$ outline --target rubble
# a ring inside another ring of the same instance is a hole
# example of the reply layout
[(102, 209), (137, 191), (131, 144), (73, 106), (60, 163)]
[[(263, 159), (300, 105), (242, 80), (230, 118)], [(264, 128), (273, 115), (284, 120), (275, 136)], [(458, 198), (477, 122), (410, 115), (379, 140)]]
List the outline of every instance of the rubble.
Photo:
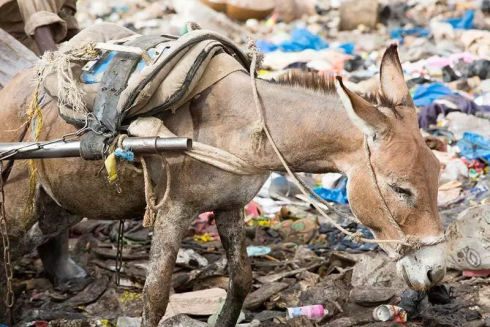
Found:
[(272, 296), (287, 288), (289, 286), (287, 283), (275, 282), (265, 284), (257, 290), (249, 294), (246, 299), (244, 303), (243, 308), (250, 310), (256, 309), (267, 300)]
[(217, 311), (221, 299), (226, 298), (226, 291), (219, 288), (214, 288), (205, 290), (175, 294), (171, 295), (165, 316), (163, 319), (166, 317), (171, 317), (180, 314), (207, 315), (212, 315)]

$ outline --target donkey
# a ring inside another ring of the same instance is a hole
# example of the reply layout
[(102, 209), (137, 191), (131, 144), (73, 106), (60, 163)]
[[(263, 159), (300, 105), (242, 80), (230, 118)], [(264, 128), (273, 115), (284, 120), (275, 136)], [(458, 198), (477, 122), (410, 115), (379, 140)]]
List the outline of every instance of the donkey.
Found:
[[(405, 234), (430, 242), (443, 236), (443, 228), (438, 215), (437, 198), (440, 164), (425, 143), (418, 128), (417, 115), (405, 81), (395, 44), (387, 49), (382, 59), (379, 94), (365, 99), (349, 90), (342, 84), (323, 77), (309, 78), (297, 75), (280, 83), (257, 80), (257, 86), (269, 131), (293, 171), (317, 173), (341, 172), (348, 176), (348, 196), (352, 212), (380, 240), (399, 238), (395, 225), (389, 222), (369, 173), (364, 144), (365, 136), (371, 152), (371, 162), (381, 194), (394, 218)], [(247, 258), (242, 208), (254, 197), (272, 171), (284, 171), (269, 142), (265, 141), (261, 151), (252, 151), (249, 144), (258, 118), (252, 95), (250, 77), (242, 72), (235, 72), (201, 93), (185, 106), (164, 119), (165, 125), (175, 134), (228, 151), (264, 172), (253, 175), (239, 175), (227, 172), (180, 154), (168, 155), (169, 167), (172, 176), (169, 196), (162, 209), (158, 211), (154, 228), (148, 273), (143, 293), (143, 326), (156, 326), (164, 315), (169, 298), (172, 271), (181, 242), (190, 223), (202, 212), (214, 210), (218, 230), (227, 256), (230, 281), (224, 308), (218, 319), (217, 326), (234, 326), (245, 298), (251, 288), (252, 272)], [(5, 189), (7, 220), (11, 232), (12, 254), (16, 257), (48, 241), (85, 217), (92, 219), (123, 219), (142, 215), (145, 208), (142, 173), (123, 165), (118, 172), (122, 194), (98, 174), (102, 163), (71, 159), (36, 160), (38, 183), (35, 196), (35, 209), (32, 214), (24, 214), (23, 209), (28, 193), (28, 171), (24, 162), (16, 162)], [(398, 269), (409, 287), (424, 291), (442, 280), (445, 274), (445, 244), (440, 243), (406, 252), (397, 262)], [(35, 73), (27, 70), (17, 76), (0, 94), (0, 141), (13, 142), (18, 136), (18, 129), (26, 120), (25, 109), (32, 95), (32, 88), (28, 86)], [(41, 136), (41, 140), (51, 140), (72, 132), (74, 128), (59, 117), (56, 102), (44, 94), (43, 109), (45, 124)], [(160, 197), (167, 184), (159, 162), (148, 157), (149, 171)], [(81, 270), (64, 254), (56, 263), (63, 268), (60, 274), (77, 276)], [(382, 246), (389, 256), (396, 257), (395, 245), (385, 242)]]

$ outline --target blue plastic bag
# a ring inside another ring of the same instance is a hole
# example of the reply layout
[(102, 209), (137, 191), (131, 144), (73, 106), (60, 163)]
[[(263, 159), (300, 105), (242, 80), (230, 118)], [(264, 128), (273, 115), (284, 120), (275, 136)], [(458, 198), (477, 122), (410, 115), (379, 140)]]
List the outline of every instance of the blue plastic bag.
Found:
[(466, 10), (464, 14), (461, 18), (453, 18), (445, 20), (445, 22), (451, 24), (453, 28), (462, 29), (473, 29), (474, 25), (474, 11), (470, 9), (471, 10)]
[(441, 83), (433, 83), (429, 84), (421, 85), (418, 87), (413, 95), (413, 99), (416, 106), (423, 107), (421, 106), (426, 106), (432, 103), (433, 101), (445, 96), (453, 93), (448, 87)]
[(325, 200), (331, 201), (339, 203), (346, 204), (348, 203), (347, 194), (347, 190), (346, 188), (348, 179), (345, 177), (343, 177), (334, 189), (329, 189), (321, 187), (314, 189), (314, 192), (319, 195), (319, 196)]
[(349, 55), (354, 53), (355, 48), (355, 44), (352, 42), (346, 42), (348, 43), (344, 43), (340, 45), (339, 44), (339, 48), (343, 49), (345, 53), (345, 54), (349, 54)]
[(456, 143), (459, 148), (461, 156), (469, 160), (472, 160), (482, 158), (486, 160), (490, 160), (490, 138), (487, 138), (479, 134), (471, 132), (465, 132), (462, 139)]
[[(312, 33), (308, 30), (304, 28), (297, 28), (292, 31), (290, 36), (290, 40), (285, 41), (277, 45), (270, 42), (266, 40), (257, 40), (257, 47), (264, 53), (272, 52), (279, 49), (284, 52), (297, 52), (302, 51), (308, 49), (319, 50), (328, 48), (329, 44), (323, 40), (320, 36)], [(347, 48), (346, 53), (349, 48), (348, 42), (344, 45)]]
[(257, 44), (258, 49), (263, 53), (266, 53), (274, 51), (278, 49), (278, 46), (268, 41), (259, 39), (256, 44)]
[(401, 28), (395, 28), (391, 29), (391, 38), (396, 39), (400, 39), (407, 35), (411, 35), (419, 37), (428, 37), (430, 33), (430, 31), (431, 30), (420, 27), (412, 27), (414, 28), (409, 28), (405, 29)]
[(308, 30), (303, 28), (294, 29), (291, 33), (291, 39), (283, 42), (279, 45), (279, 49), (285, 52), (297, 52), (302, 51), (308, 49), (319, 50), (328, 48), (329, 46), (320, 36), (312, 33)]

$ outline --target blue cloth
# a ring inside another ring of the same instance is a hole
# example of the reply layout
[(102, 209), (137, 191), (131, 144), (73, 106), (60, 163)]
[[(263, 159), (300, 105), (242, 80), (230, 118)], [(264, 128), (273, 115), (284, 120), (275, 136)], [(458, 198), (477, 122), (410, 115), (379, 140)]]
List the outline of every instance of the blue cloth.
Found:
[(314, 189), (314, 192), (319, 195), (319, 196), (325, 200), (332, 201), (339, 203), (347, 204), (348, 202), (347, 195), (347, 191), (346, 187), (347, 183), (347, 178), (343, 177), (334, 189), (329, 189), (321, 187), (319, 188)]
[(131, 161), (131, 162), (135, 160), (135, 158), (134, 154), (131, 150), (127, 149), (123, 150), (119, 148), (118, 148), (114, 151), (114, 155), (119, 158), (123, 159), (127, 161)]
[(302, 51), (308, 49), (320, 50), (328, 48), (329, 46), (320, 36), (312, 33), (308, 30), (303, 28), (294, 29), (291, 33), (291, 39), (287, 41), (282, 42), (279, 46), (280, 49), (285, 52), (295, 52)]
[(420, 27), (412, 27), (414, 28), (409, 28), (405, 29), (401, 28), (395, 28), (391, 29), (391, 38), (396, 39), (401, 39), (405, 36), (407, 35), (411, 35), (419, 37), (428, 37), (430, 33), (430, 31), (431, 30)]
[(278, 49), (278, 46), (268, 41), (259, 39), (256, 44), (257, 44), (258, 49), (263, 53), (266, 53), (274, 51)]
[(479, 106), (473, 101), (465, 98), (459, 95), (450, 95), (442, 98), (442, 99), (452, 103), (457, 109), (450, 108), (446, 103), (432, 103), (428, 105), (421, 108), (418, 118), (420, 128), (426, 129), (430, 127), (430, 125), (437, 123), (437, 118), (442, 112), (445, 116), (451, 112), (458, 111), (465, 113), (465, 114), (474, 115), (479, 112), (490, 112), (490, 106), (488, 105)]
[(469, 160), (477, 159), (482, 158), (486, 160), (490, 160), (490, 138), (487, 138), (479, 134), (471, 132), (464, 132), (462, 140), (458, 141), (457, 146), (459, 147), (461, 156)]
[(273, 51), (278, 50), (278, 49), (284, 52), (297, 52), (302, 51), (308, 49), (318, 50), (325, 49), (329, 47), (328, 43), (323, 40), (320, 36), (312, 33), (306, 29), (302, 28), (298, 28), (293, 30), (290, 35), (291, 39), (283, 42), (277, 45), (265, 40), (258, 40), (257, 45), (260, 50), (265, 53)]
[[(327, 238), (326, 242), (329, 248), (333, 250), (346, 251), (346, 250), (365, 251), (374, 251), (378, 249), (378, 244), (374, 243), (355, 243), (352, 239), (335, 228), (329, 224), (320, 224), (319, 229), (319, 234), (326, 234)], [(350, 222), (343, 222), (339, 221), (342, 227), (353, 233), (357, 232), (361, 232), (363, 237), (369, 239), (374, 239), (373, 235), (366, 227)], [(307, 247), (312, 250), (315, 250), (319, 248), (324, 248), (324, 245), (312, 244)]]
[[(92, 66), (87, 70), (83, 70), (81, 77), (83, 84), (93, 84), (101, 82), (102, 77), (117, 53), (117, 51), (110, 51), (107, 55), (103, 55), (101, 58), (94, 62)], [(146, 68), (146, 64), (142, 58), (138, 64), (135, 71), (140, 73), (145, 66)], [(154, 57), (156, 53), (155, 49), (149, 49), (148, 53), (151, 59)]]
[(346, 42), (348, 43), (344, 43), (340, 45), (339, 44), (339, 48), (343, 49), (346, 54), (353, 54), (355, 49), (355, 44), (352, 42)]
[(416, 90), (413, 96), (414, 104), (419, 107), (426, 106), (432, 103), (433, 101), (450, 94), (452, 94), (452, 92), (448, 87), (441, 83), (434, 83), (428, 84), (420, 85)]
[(464, 14), (461, 18), (453, 18), (445, 20), (445, 22), (451, 24), (453, 28), (462, 29), (473, 29), (474, 25), (474, 11), (470, 9), (471, 10), (466, 10)]

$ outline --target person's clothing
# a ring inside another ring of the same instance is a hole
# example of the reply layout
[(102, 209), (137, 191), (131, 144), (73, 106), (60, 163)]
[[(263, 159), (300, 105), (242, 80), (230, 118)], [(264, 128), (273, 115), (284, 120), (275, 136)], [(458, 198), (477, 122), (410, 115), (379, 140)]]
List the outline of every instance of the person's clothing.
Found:
[(445, 116), (454, 111), (459, 111), (469, 115), (474, 115), (478, 112), (490, 112), (490, 106), (486, 105), (478, 105), (473, 101), (458, 95), (449, 95), (437, 100), (426, 106), (421, 108), (418, 118), (420, 128), (426, 129), (437, 123), (437, 118), (442, 112)]
[(0, 28), (3, 29), (36, 53), (39, 53), (35, 44), (33, 37), (36, 28), (43, 26), (50, 25), (52, 29), (54, 40), (57, 43), (61, 42), (66, 36), (68, 30), (78, 29), (78, 24), (74, 16), (76, 12), (76, 0), (0, 0)]

